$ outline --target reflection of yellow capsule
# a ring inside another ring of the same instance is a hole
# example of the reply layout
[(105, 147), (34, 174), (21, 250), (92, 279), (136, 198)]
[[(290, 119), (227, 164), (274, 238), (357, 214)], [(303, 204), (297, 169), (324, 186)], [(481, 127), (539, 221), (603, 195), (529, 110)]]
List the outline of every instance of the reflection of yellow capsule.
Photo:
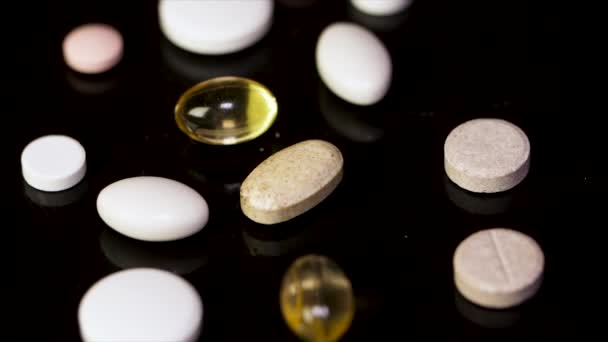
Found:
[(264, 133), (275, 121), (278, 109), (276, 100), (272, 93), (263, 85), (249, 79), (237, 77), (218, 77), (198, 84), (186, 91), (178, 100), (175, 110), (175, 117), (178, 127), (193, 140), (214, 145), (233, 145), (254, 139)]
[(354, 314), (355, 309), (353, 292), (351, 282), (337, 264), (327, 257), (316, 255), (307, 255), (299, 258), (291, 265), (284, 276), (280, 292), (280, 303), (283, 316), (287, 324), (295, 334), (304, 340), (314, 342), (329, 342), (338, 340), (350, 327)]

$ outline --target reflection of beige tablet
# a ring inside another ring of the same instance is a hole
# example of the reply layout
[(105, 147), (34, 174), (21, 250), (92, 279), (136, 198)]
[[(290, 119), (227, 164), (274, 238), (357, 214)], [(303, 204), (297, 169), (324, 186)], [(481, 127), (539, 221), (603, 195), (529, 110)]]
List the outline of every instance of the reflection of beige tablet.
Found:
[(495, 215), (507, 213), (515, 206), (514, 193), (510, 191), (501, 193), (489, 194), (472, 193), (459, 187), (455, 184), (446, 176), (443, 177), (444, 185), (447, 198), (457, 207), (471, 214), (478, 215)]
[(457, 185), (471, 192), (484, 193), (494, 193), (508, 190), (519, 184), (526, 176), (528, 172), (530, 159), (530, 144), (526, 135), (520, 128), (505, 120), (488, 118), (469, 120), (458, 126), (451, 131), (446, 139), (444, 147), (444, 164), (447, 175)]
[(538, 244), (530, 237), (522, 233), (510, 229), (500, 228), (478, 231), (460, 243), (454, 254), (453, 261), (455, 285), (459, 292), (468, 300), (482, 307), (500, 309), (517, 306), (535, 295), (541, 283), (544, 264), (544, 255)]
[(500, 310), (488, 309), (479, 306), (472, 303), (466, 299), (457, 291), (455, 291), (454, 298), (454, 303), (457, 310), (463, 317), (472, 323), (484, 328), (495, 329), (500, 329), (509, 328), (517, 324), (522, 317), (522, 311), (517, 307), (510, 309), (504, 309)]

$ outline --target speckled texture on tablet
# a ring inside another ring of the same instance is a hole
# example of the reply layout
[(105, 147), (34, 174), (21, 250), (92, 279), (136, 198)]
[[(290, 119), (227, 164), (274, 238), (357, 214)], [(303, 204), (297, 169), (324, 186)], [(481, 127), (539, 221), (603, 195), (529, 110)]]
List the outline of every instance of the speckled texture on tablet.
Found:
[(457, 290), (468, 300), (480, 306), (497, 309), (513, 307), (522, 303), (532, 297), (538, 290), (541, 284), (544, 265), (544, 255), (539, 245), (530, 237), (520, 232), (511, 229), (501, 228), (495, 228), (476, 232), (460, 243), (453, 256), (454, 279)]
[(530, 144), (526, 135), (520, 128), (509, 122), (501, 119), (487, 118), (481, 118), (468, 121), (458, 126), (452, 130), (446, 139), (444, 147), (444, 162), (445, 170), (449, 178), (460, 187), (473, 192), (484, 193), (494, 193), (508, 190), (519, 184), (528, 174), (530, 159)]
[(288, 147), (272, 155), (255, 168), (247, 177), (241, 187), (241, 208), (244, 214), (253, 221), (264, 224), (273, 224), (289, 220), (311, 209), (327, 197), (337, 186), (342, 179), (343, 169), (343, 156), (337, 147), (328, 142), (320, 140), (307, 140)]

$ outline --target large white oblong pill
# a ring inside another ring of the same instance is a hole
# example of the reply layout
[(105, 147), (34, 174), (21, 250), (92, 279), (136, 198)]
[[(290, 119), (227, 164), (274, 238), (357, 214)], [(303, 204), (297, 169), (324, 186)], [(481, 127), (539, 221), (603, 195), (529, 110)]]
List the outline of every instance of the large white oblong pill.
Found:
[(80, 334), (84, 342), (114, 341), (179, 342), (196, 342), (200, 336), (203, 314), (203, 303), (196, 289), (184, 279), (167, 271), (150, 268), (134, 268), (113, 273), (97, 281), (83, 296), (78, 307), (78, 321)]
[(247, 48), (261, 39), (271, 28), (274, 4), (273, 0), (203, 0), (160, 0), (158, 7), (159, 21), (160, 27), (167, 39), (180, 48), (193, 53), (215, 55), (231, 53)]
[(359, 105), (371, 105), (381, 100), (386, 94), (390, 86), (392, 75), (392, 61), (388, 51), (380, 39), (371, 32), (363, 27), (353, 23), (339, 22), (330, 25), (321, 32), (316, 45), (316, 66), (321, 79), (328, 88), (338, 96), (347, 101)]
[(520, 232), (511, 229), (501, 228), (496, 228), (478, 231), (462, 241), (456, 249), (453, 257), (454, 279), (457, 290), (470, 301), (480, 306), (489, 308), (500, 309), (512, 307), (520, 304), (532, 297), (538, 290), (541, 284), (544, 265), (544, 255), (538, 244), (530, 237)]
[(113, 229), (131, 238), (147, 241), (167, 241), (181, 239), (197, 233), (208, 223), (209, 211), (206, 201), (198, 192), (184, 184), (173, 180), (161, 177), (140, 176), (120, 180), (105, 187), (99, 194), (97, 200), (97, 211), (104, 222)]
[(528, 173), (530, 160), (530, 144), (526, 135), (519, 127), (505, 120), (492, 118), (481, 118), (468, 121), (459, 125), (450, 132), (446, 139), (444, 146), (444, 168), (449, 179), (459, 186), (472, 192), (483, 193), (493, 193), (505, 191), (514, 187), (522, 181)]
[(343, 158), (339, 149), (331, 143), (321, 140), (306, 140), (288, 147), (275, 153), (258, 165), (247, 177), (242, 184), (240, 192), (240, 201), (242, 212), (253, 221), (264, 224), (275, 224), (289, 220), (311, 209), (322, 201), (335, 189), (342, 179), (343, 171)]
[(351, 0), (352, 5), (360, 11), (367, 14), (372, 15), (377, 15), (382, 16), (395, 14), (401, 11), (410, 6), (413, 0)]

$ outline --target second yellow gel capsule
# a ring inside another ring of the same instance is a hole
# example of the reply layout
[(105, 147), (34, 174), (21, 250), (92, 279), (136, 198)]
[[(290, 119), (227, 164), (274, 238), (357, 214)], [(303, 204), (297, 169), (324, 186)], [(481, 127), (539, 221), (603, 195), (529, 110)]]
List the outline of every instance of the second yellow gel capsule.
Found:
[(291, 265), (284, 276), (280, 292), (280, 303), (283, 316), (287, 324), (293, 332), (303, 340), (313, 342), (329, 342), (336, 341), (343, 336), (350, 326), (353, 318), (355, 309), (353, 291), (350, 280), (335, 262), (324, 256), (311, 254), (300, 257)]

